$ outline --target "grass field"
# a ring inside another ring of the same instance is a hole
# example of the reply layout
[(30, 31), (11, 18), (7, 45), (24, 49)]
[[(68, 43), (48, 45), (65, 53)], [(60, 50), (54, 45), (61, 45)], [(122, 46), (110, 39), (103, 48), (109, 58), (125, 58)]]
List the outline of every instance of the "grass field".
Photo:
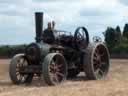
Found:
[(67, 80), (62, 84), (58, 86), (47, 86), (43, 81), (38, 79), (33, 81), (32, 84), (28, 85), (19, 85), (19, 86), (12, 84), (9, 78), (8, 73), (9, 60), (0, 59), (0, 96), (128, 96), (128, 60), (123, 60), (115, 59), (111, 60), (111, 64), (109, 73), (106, 79), (105, 80), (91, 81), (84, 80), (84, 78), (82, 74), (76, 78), (71, 80)]

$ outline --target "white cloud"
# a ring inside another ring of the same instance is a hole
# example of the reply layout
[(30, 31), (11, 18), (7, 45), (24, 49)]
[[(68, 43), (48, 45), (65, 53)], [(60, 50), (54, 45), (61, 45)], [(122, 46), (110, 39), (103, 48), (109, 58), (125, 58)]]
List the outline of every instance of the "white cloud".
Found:
[[(121, 1), (117, 0), (68, 0), (10, 0), (0, 0), (0, 7), (1, 5), (0, 12), (0, 27), (1, 25), (0, 33), (0, 37), (5, 40), (0, 40), (0, 43), (4, 43), (6, 40), (7, 42), (6, 43), (10, 43), (10, 39), (12, 38), (13, 43), (24, 43), (29, 42), (33, 40), (34, 40), (34, 30), (35, 32), (34, 25), (34, 12), (37, 11), (43, 11), (45, 14), (44, 18), (45, 24), (45, 28), (47, 23), (50, 20), (55, 20), (57, 24), (57, 28), (65, 30), (74, 31), (77, 26), (84, 26), (88, 29), (90, 36), (93, 36), (97, 34), (101, 36), (102, 36), (102, 32), (106, 29), (107, 26), (111, 26), (115, 27), (117, 25), (123, 26), (128, 20), (127, 17), (128, 17), (128, 13), (127, 12), (128, 8), (124, 3), (126, 3), (126, 0), (123, 0), (123, 3)], [(18, 38), (15, 39), (11, 34), (16, 34)], [(20, 35), (21, 35), (25, 36), (24, 40), (20, 39)], [(6, 37), (7, 37), (11, 38), (7, 41)], [(9, 37), (8, 34), (12, 36)]]
[(120, 2), (121, 3), (125, 5), (128, 5), (128, 0), (119, 0)]

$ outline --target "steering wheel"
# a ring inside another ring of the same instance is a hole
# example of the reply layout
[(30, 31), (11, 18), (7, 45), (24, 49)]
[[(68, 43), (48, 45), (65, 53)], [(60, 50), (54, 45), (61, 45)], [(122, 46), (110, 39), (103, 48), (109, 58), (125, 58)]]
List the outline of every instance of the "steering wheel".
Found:
[(82, 50), (86, 48), (88, 46), (89, 42), (89, 35), (87, 29), (84, 27), (78, 27), (75, 32), (74, 36), (75, 46), (78, 50)]
[(93, 42), (102, 42), (102, 41), (101, 37), (97, 36), (94, 36), (93, 38)]

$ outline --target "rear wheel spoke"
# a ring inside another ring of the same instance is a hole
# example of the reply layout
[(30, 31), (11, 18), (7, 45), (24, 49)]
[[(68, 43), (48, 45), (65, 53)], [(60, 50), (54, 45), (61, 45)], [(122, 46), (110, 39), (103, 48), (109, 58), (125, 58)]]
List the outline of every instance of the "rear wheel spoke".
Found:
[(104, 73), (101, 69), (100, 70), (99, 68), (99, 73), (102, 77)]
[(101, 55), (100, 56), (102, 57), (106, 54), (103, 52), (99, 54)]

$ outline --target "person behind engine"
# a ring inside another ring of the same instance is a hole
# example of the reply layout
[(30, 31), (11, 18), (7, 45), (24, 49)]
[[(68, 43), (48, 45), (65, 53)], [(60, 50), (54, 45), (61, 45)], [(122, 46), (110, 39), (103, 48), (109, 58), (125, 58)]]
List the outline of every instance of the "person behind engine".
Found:
[(54, 32), (55, 22), (53, 21), (51, 25), (51, 22), (48, 22), (47, 29), (44, 30), (43, 35), (43, 40), (44, 42), (49, 44), (53, 44), (55, 40)]

